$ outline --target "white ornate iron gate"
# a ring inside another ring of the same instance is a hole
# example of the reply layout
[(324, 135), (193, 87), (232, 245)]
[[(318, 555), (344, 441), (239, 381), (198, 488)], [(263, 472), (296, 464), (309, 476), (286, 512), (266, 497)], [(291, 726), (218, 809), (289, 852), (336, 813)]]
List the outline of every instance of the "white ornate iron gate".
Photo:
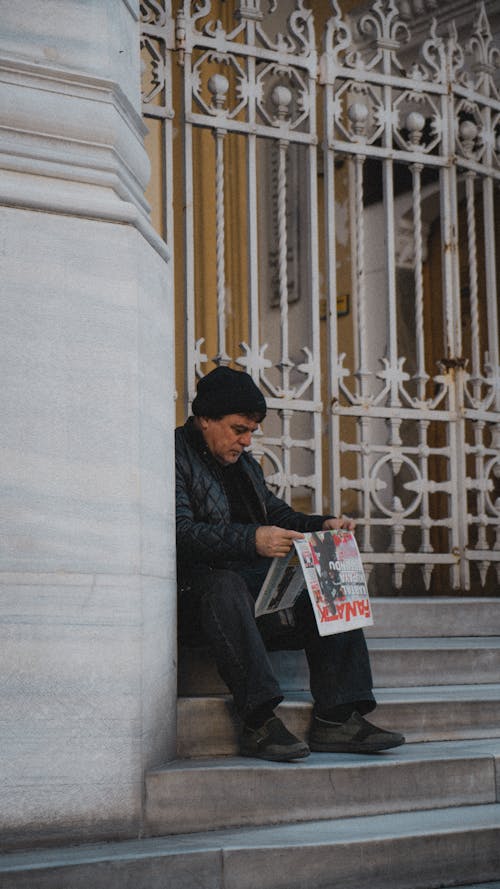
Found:
[[(141, 0), (145, 116), (162, 121), (165, 236), (177, 260), (182, 256), (185, 300), (185, 365), (187, 401), (208, 361), (238, 364), (250, 372), (267, 396), (271, 416), (253, 449), (271, 469), (268, 477), (288, 497), (298, 496), (315, 511), (326, 507), (357, 513), (361, 547), (374, 591), (444, 592), (460, 589), (496, 594), (500, 577), (500, 392), (495, 195), (500, 177), (500, 96), (494, 77), (500, 61), (483, 4), (471, 18), (463, 45), (453, 26), (444, 37), (434, 20), (420, 42), (411, 31), (411, 2), (376, 0), (368, 11), (357, 7), (344, 17), (336, 0), (306, 4), (306, 0), (201, 0), (173, 5), (165, 0)], [(198, 193), (200, 168), (212, 191), (214, 253), (205, 256), (206, 193)], [(181, 139), (183, 247), (175, 218), (176, 142)], [(213, 355), (208, 358), (203, 320), (213, 311), (217, 317)], [(236, 355), (228, 330), (242, 312), (245, 334)], [(203, 272), (213, 264), (214, 286), (205, 290)], [(208, 149), (201, 132), (212, 134), (214, 146)], [(227, 271), (238, 253), (239, 273)], [(235, 232), (233, 204), (241, 215)], [(324, 477), (332, 488), (325, 498)]]

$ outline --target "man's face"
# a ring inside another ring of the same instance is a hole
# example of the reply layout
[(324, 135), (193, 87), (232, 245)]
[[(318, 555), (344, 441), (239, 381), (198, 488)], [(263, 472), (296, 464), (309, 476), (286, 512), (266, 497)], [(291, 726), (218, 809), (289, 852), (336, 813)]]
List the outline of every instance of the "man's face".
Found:
[(228, 465), (236, 463), (244, 449), (250, 446), (253, 434), (257, 429), (259, 424), (243, 414), (230, 414), (216, 420), (209, 418), (199, 417), (199, 423), (204, 439), (210, 451), (217, 461), (224, 465)]

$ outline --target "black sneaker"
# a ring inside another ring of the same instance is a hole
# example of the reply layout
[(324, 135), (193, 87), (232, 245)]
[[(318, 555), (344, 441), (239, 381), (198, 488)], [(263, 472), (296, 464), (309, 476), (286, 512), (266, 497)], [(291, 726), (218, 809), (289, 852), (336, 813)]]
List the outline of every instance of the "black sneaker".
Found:
[(289, 732), (281, 720), (277, 716), (272, 716), (259, 729), (254, 729), (244, 726), (240, 739), (240, 752), (243, 756), (260, 758), (272, 761), (291, 761), (309, 756), (310, 751), (308, 745)]
[(310, 733), (309, 746), (312, 751), (323, 752), (373, 753), (399, 746), (405, 743), (405, 739), (402, 734), (381, 729), (372, 724), (358, 713), (354, 712), (345, 723), (337, 724), (314, 716)]

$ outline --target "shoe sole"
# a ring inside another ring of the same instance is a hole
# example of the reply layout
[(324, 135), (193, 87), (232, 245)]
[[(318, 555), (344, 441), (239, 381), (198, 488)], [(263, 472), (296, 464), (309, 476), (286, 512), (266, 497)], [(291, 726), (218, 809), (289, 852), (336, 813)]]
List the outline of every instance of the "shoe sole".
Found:
[(382, 741), (377, 744), (372, 744), (368, 745), (358, 744), (354, 742), (338, 743), (331, 744), (318, 742), (309, 742), (311, 752), (338, 753), (350, 753), (369, 754), (395, 748), (401, 746), (405, 743), (405, 738), (397, 741)]
[(302, 747), (293, 752), (265, 752), (240, 750), (240, 755), (251, 758), (256, 758), (276, 762), (290, 762), (299, 759), (307, 758), (310, 754), (310, 750), (309, 747)]

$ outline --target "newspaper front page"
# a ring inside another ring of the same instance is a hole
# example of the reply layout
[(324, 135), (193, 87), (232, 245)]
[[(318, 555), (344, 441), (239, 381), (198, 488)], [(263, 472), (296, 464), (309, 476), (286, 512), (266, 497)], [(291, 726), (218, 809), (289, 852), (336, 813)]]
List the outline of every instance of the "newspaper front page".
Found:
[(285, 557), (273, 560), (256, 602), (255, 611), (256, 617), (291, 607), (306, 585), (310, 597), (320, 636), (352, 630), (372, 625), (373, 619), (363, 566), (354, 534), (350, 531), (333, 530), (304, 533), (303, 539), (294, 541), (295, 550)]

